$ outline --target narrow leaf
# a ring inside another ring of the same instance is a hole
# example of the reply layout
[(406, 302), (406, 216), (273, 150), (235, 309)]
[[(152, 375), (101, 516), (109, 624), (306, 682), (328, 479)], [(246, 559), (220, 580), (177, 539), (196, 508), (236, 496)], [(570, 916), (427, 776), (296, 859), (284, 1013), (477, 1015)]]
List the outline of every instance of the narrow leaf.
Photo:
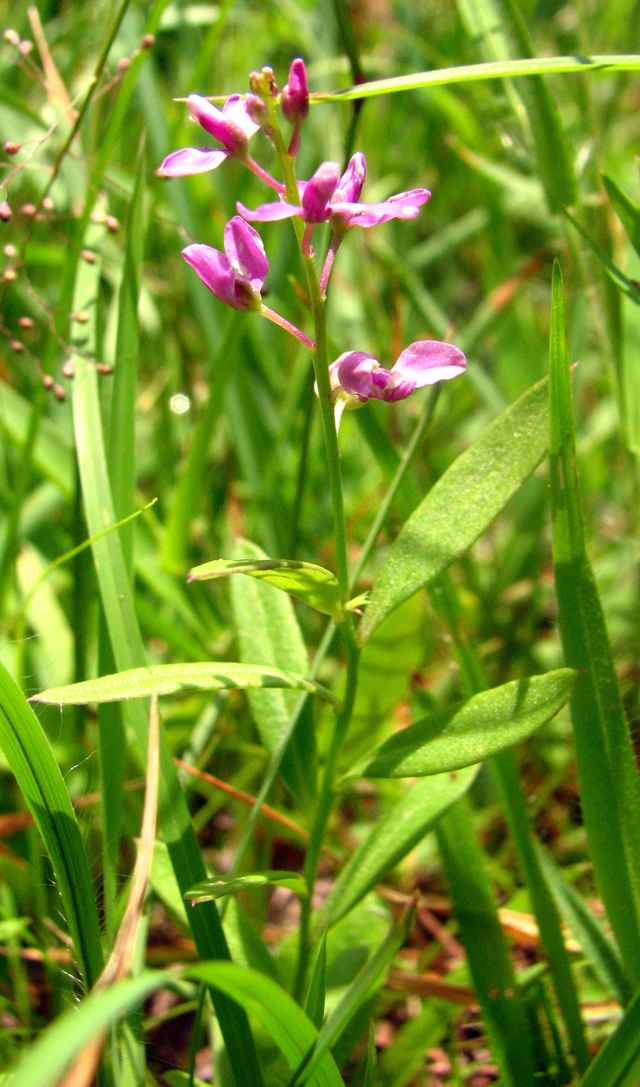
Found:
[[(306, 676), (309, 668), (307, 651), (291, 599), (268, 583), (251, 577), (238, 577), (231, 580), (231, 600), (240, 656), (243, 662), (259, 664)], [(316, 789), (315, 737), (312, 708), (309, 701), (299, 719), (282, 761), (281, 775), (302, 811), (313, 801)], [(250, 690), (248, 696), (251, 713), (262, 741), (271, 754), (275, 752), (287, 730), (299, 696), (284, 691)], [(235, 557), (252, 561), (264, 561), (268, 557), (254, 544), (247, 540), (239, 540)]]
[(554, 567), (560, 630), (566, 663), (582, 672), (570, 701), (583, 812), (597, 884), (632, 984), (640, 984), (640, 786), (636, 762), (620, 698), (604, 616), (586, 550), (579, 483), (575, 463), (575, 439), (563, 285), (559, 264), (554, 265), (550, 360), (551, 452), (550, 460)]
[(366, 760), (348, 773), (348, 778), (361, 777), (377, 778), (423, 776), (454, 770), (480, 762), (522, 741), (556, 715), (569, 698), (578, 675), (570, 669), (560, 669), (545, 675), (514, 681), (494, 689), (480, 693), (458, 706), (429, 716), (402, 730), (372, 751)]
[(479, 439), (450, 466), (404, 525), (376, 581), (359, 632), (360, 641), (364, 642), (389, 613), (412, 594), (439, 574), (468, 549), (489, 526), (544, 457), (548, 446), (547, 381), (543, 380), (531, 388), (517, 401), (486, 427)]
[(244, 891), (267, 886), (282, 886), (288, 888), (298, 895), (307, 896), (308, 890), (305, 881), (299, 874), (289, 871), (267, 871), (231, 878), (221, 876), (202, 881), (185, 893), (184, 898), (193, 905), (203, 902), (215, 900)]
[(152, 694), (165, 695), (192, 690), (206, 690), (264, 688), (282, 688), (307, 691), (318, 694), (336, 705), (340, 702), (333, 694), (314, 682), (266, 666), (213, 662), (197, 662), (182, 664), (152, 665), (142, 668), (133, 669), (64, 687), (50, 689), (33, 696), (30, 700), (59, 705), (78, 705), (93, 702), (99, 703), (147, 697)]
[(324, 1057), (346, 1028), (370, 994), (373, 989), (382, 979), (396, 954), (406, 941), (413, 922), (414, 909), (406, 909), (404, 916), (392, 928), (386, 938), (360, 970), (342, 998), (326, 1021), (318, 1035), (313, 1053), (304, 1067), (294, 1079), (294, 1084), (307, 1082)]
[(620, 1024), (604, 1045), (580, 1082), (580, 1087), (634, 1087), (638, 1082), (637, 1075), (639, 1070), (636, 1064), (640, 1048), (640, 992), (638, 992), (629, 1006)]
[(621, 963), (617, 950), (607, 935), (602, 925), (582, 897), (568, 881), (541, 845), (536, 841), (536, 851), (548, 884), (558, 909), (603, 984), (623, 1007), (628, 1004), (632, 995), (632, 990)]
[(78, 824), (63, 778), (48, 741), (36, 716), (6, 669), (0, 663), (0, 745), (29, 807), (50, 857), (78, 960), (85, 988), (90, 990), (102, 970), (102, 951), (94, 890)]
[(245, 574), (266, 582), (281, 590), (302, 600), (317, 610), (329, 615), (336, 620), (341, 617), (341, 607), (339, 587), (334, 574), (324, 568), (311, 563), (293, 560), (254, 559), (225, 560), (220, 558), (192, 569), (188, 576), (188, 580), (208, 580), (230, 575), (236, 573)]
[(377, 823), (369, 836), (351, 857), (339, 876), (326, 903), (323, 918), (325, 925), (331, 926), (347, 913), (395, 867), (418, 843), (447, 809), (465, 793), (476, 775), (477, 768), (469, 768), (458, 773), (437, 775), (415, 783), (388, 814)]
[(319, 943), (317, 954), (305, 1002), (305, 1012), (319, 1031), (323, 1025), (325, 1006), (326, 978), (326, 932), (324, 932)]
[(567, 217), (586, 242), (602, 264), (610, 278), (622, 292), (634, 302), (640, 305), (640, 288), (636, 282), (628, 277), (615, 265), (604, 251), (582, 226), (569, 212), (565, 212)]
[(602, 173), (602, 180), (607, 193), (631, 243), (640, 257), (640, 208), (617, 183), (614, 179)]

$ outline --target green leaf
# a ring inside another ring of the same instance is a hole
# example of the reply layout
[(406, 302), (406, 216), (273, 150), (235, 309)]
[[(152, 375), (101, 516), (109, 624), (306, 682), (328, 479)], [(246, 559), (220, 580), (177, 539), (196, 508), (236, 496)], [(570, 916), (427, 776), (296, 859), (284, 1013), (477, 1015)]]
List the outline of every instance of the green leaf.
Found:
[(558, 263), (554, 265), (550, 357), (551, 456), (550, 461), (554, 567), (560, 630), (566, 664), (582, 672), (570, 701), (582, 807), (597, 884), (632, 984), (640, 985), (640, 786), (636, 762), (620, 697), (604, 616), (586, 550), (579, 483), (575, 459), (575, 439), (568, 344), (566, 336), (564, 295), (561, 272)]
[(386, 938), (360, 970), (342, 998), (327, 1019), (318, 1035), (313, 1052), (295, 1077), (292, 1083), (304, 1083), (308, 1080), (374, 989), (381, 982), (396, 954), (407, 940), (413, 921), (414, 909), (407, 909), (403, 917), (392, 928)]
[(326, 932), (323, 932), (319, 945), (305, 1002), (305, 1012), (316, 1027), (320, 1031), (324, 1019), (326, 984)]
[(4, 667), (0, 663), (0, 745), (29, 807), (51, 860), (85, 987), (90, 990), (102, 970), (102, 949), (94, 889), (76, 817), (61, 773), (39, 721), (17, 686)]
[(319, 611), (329, 615), (337, 621), (341, 616), (341, 606), (338, 582), (334, 574), (322, 567), (311, 563), (293, 560), (265, 559), (214, 560), (192, 569), (188, 576), (188, 581), (201, 580), (209, 580), (237, 573), (245, 574), (268, 583), (278, 589), (302, 600)]
[[(249, 577), (238, 577), (231, 581), (231, 600), (241, 660), (304, 675), (309, 671), (308, 655), (291, 600), (268, 583)], [(281, 769), (282, 776), (301, 809), (307, 808), (315, 795), (316, 777), (315, 736), (311, 707), (308, 703), (300, 717), (283, 759)], [(251, 690), (248, 695), (251, 712), (261, 738), (270, 753), (274, 754), (288, 729), (291, 716), (298, 703), (298, 696), (282, 691)], [(238, 558), (259, 561), (267, 558), (257, 545), (242, 539), (237, 545)]]
[(545, 675), (514, 681), (476, 695), (458, 706), (429, 716), (398, 732), (372, 752), (366, 760), (352, 769), (346, 777), (391, 778), (432, 775), (476, 764), (522, 741), (555, 716), (568, 700), (576, 682), (577, 673), (570, 669), (560, 669)]
[[(189, 969), (184, 976), (198, 979), (224, 992), (243, 1006), (247, 1012), (256, 1017), (280, 1048), (292, 1071), (296, 1069), (312, 1049), (319, 1034), (309, 1019), (288, 993), (272, 980), (253, 970), (245, 969), (230, 963), (206, 963)], [(329, 1052), (325, 1052), (315, 1068), (309, 1082), (318, 1087), (343, 1087), (343, 1082), (333, 1058)]]
[(347, 913), (371, 890), (412, 850), (447, 809), (464, 794), (471, 784), (477, 772), (475, 767), (457, 773), (437, 775), (418, 782), (411, 787), (389, 813), (377, 823), (369, 836), (351, 857), (339, 876), (328, 898), (323, 914), (323, 922), (330, 927)]
[(602, 181), (613, 206), (636, 253), (640, 256), (640, 208), (617, 183), (614, 179), (602, 173)]
[(284, 886), (300, 896), (308, 896), (308, 890), (304, 879), (297, 873), (289, 871), (276, 871), (267, 871), (229, 878), (223, 875), (202, 881), (186, 892), (184, 898), (193, 905), (203, 902), (215, 900), (244, 891), (267, 886)]
[(638, 992), (629, 1006), (621, 1022), (597, 1055), (590, 1067), (580, 1082), (580, 1087), (634, 1087), (638, 1082), (638, 1072), (637, 1059), (640, 1052), (640, 992)]
[(108, 702), (146, 697), (152, 694), (165, 695), (192, 690), (208, 690), (262, 688), (281, 688), (306, 691), (318, 694), (338, 706), (340, 701), (321, 685), (267, 666), (213, 662), (197, 662), (182, 664), (152, 665), (129, 670), (64, 687), (50, 689), (33, 696), (31, 700), (48, 704), (67, 705)]
[(604, 251), (582, 226), (569, 212), (565, 211), (567, 217), (586, 242), (602, 264), (605, 270), (611, 279), (622, 292), (634, 302), (640, 305), (640, 288), (636, 282), (625, 275), (610, 259)]
[(511, 78), (550, 73), (636, 71), (640, 70), (640, 56), (632, 54), (621, 55), (568, 56), (512, 60), (460, 66), (404, 75), (365, 83), (338, 91), (313, 93), (310, 97), (312, 104), (352, 100), (417, 89), (423, 87), (438, 86), (497, 79)]
[(582, 897), (569, 882), (538, 841), (535, 845), (540, 865), (559, 911), (603, 984), (623, 1007), (628, 1004), (632, 996), (632, 990), (621, 963), (617, 950), (607, 935), (602, 925)]
[(91, 993), (87, 998), (61, 1015), (41, 1033), (37, 1040), (24, 1053), (8, 1082), (11, 1087), (56, 1087), (70, 1063), (95, 1034), (104, 1031), (120, 1017), (140, 1004), (159, 987), (173, 988), (177, 977), (175, 971), (146, 971), (138, 976), (117, 983), (106, 989)]
[(377, 578), (359, 632), (359, 641), (364, 642), (390, 612), (425, 584), (432, 580), (465, 552), (489, 526), (544, 457), (548, 446), (548, 419), (547, 382), (544, 378), (484, 429), (479, 439), (455, 461), (437, 482), (405, 524)]

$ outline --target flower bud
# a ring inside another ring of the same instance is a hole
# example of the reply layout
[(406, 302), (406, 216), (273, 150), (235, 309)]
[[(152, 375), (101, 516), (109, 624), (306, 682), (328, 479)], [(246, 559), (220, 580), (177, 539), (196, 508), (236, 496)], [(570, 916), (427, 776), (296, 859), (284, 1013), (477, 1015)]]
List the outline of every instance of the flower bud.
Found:
[(62, 375), (67, 378), (73, 378), (75, 371), (75, 366), (72, 358), (68, 358), (64, 363), (61, 369)]
[(20, 150), (21, 146), (18, 142), (8, 140), (4, 144), (4, 150), (6, 154), (11, 155), (15, 155)]
[(155, 37), (152, 33), (148, 33), (143, 36), (140, 45), (140, 49), (146, 50), (152, 48), (155, 43)]
[(273, 70), (269, 67), (263, 67), (262, 72), (251, 72), (249, 79), (251, 91), (265, 101), (271, 97), (276, 97), (278, 93), (278, 88), (274, 78)]
[(30, 217), (34, 216), (36, 212), (36, 207), (33, 203), (29, 203), (29, 202), (22, 205), (20, 209), (21, 214), (25, 216)]
[(54, 203), (51, 197), (45, 196), (42, 201), (42, 207), (44, 211), (48, 212), (52, 212), (54, 209)]
[(10, 44), (17, 46), (20, 44), (20, 38), (18, 34), (14, 29), (9, 28), (4, 31), (4, 40)]
[(120, 223), (115, 217), (111, 215), (107, 215), (105, 220), (107, 228), (109, 232), (115, 234), (120, 230)]
[(19, 318), (18, 323), (21, 328), (28, 330), (34, 329), (34, 322), (32, 318), (28, 316), (24, 316)]
[(118, 70), (123, 73), (127, 71), (131, 64), (131, 58), (128, 56), (124, 56), (119, 60), (118, 65)]
[(63, 402), (66, 400), (66, 393), (63, 387), (58, 384), (53, 384), (53, 391), (58, 401)]
[(253, 122), (261, 127), (268, 134), (270, 134), (269, 123), (269, 110), (262, 98), (255, 94), (247, 94), (245, 102), (247, 112)]
[(21, 54), (24, 57), (28, 56), (32, 51), (34, 46), (31, 40), (26, 39), (21, 41), (20, 40), (18, 48)]
[(12, 216), (12, 211), (7, 201), (3, 200), (0, 204), (0, 220), (4, 222), (8, 222)]
[(299, 124), (305, 120), (309, 111), (309, 96), (305, 65), (302, 58), (295, 58), (291, 64), (288, 83), (283, 89), (281, 99), (281, 106), (284, 116), (293, 124)]
[(10, 259), (14, 259), (18, 254), (17, 248), (9, 242), (8, 244), (4, 246), (3, 251), (5, 256)]
[(17, 273), (15, 269), (9, 266), (4, 272), (2, 277), (3, 281), (10, 283), (14, 282), (17, 278)]
[(96, 257), (95, 253), (91, 250), (87, 249), (83, 249), (80, 254), (81, 258), (90, 264), (96, 264)]
[(9, 343), (9, 347), (13, 352), (18, 353), (25, 353), (25, 348), (24, 344), (20, 341), (16, 339), (12, 339)]
[(54, 384), (53, 378), (49, 373), (43, 372), (41, 376), (42, 383), (46, 389), (52, 389)]

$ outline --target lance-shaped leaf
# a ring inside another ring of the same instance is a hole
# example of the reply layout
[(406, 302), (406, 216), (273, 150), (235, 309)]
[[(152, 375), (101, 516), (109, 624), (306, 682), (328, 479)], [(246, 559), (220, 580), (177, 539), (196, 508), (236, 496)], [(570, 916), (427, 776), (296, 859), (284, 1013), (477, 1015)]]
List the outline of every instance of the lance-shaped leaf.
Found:
[(281, 688), (302, 690), (317, 694), (339, 706), (339, 701), (333, 694), (317, 683), (272, 667), (233, 663), (198, 662), (182, 664), (154, 665), (129, 670), (68, 686), (50, 689), (33, 696), (31, 700), (56, 705), (78, 705), (94, 702), (99, 703), (146, 697), (152, 694), (167, 695), (192, 690), (246, 689), (251, 688)]
[(640, 257), (640, 208), (614, 180), (606, 174), (602, 174), (602, 180), (607, 193), (631, 243)]
[(575, 685), (577, 673), (571, 669), (560, 669), (544, 675), (510, 682), (502, 686), (480, 693), (450, 709), (432, 714), (395, 734), (371, 752), (367, 759), (351, 770), (346, 777), (391, 778), (433, 775), (476, 764), (522, 741), (556, 715), (569, 698)]
[(410, 788), (385, 818), (379, 821), (369, 836), (351, 857), (338, 878), (325, 906), (323, 920), (328, 927), (345, 915), (411, 851), (446, 810), (465, 793), (475, 777), (477, 769), (472, 767), (453, 775), (448, 773), (434, 776), (418, 782)]
[(308, 892), (306, 882), (298, 873), (290, 871), (266, 871), (247, 875), (229, 878), (221, 876), (200, 882), (183, 895), (187, 901), (194, 905), (200, 902), (211, 901), (244, 891), (267, 886), (282, 886), (292, 890), (295, 894), (307, 896)]
[(341, 607), (339, 587), (336, 577), (328, 570), (315, 564), (293, 560), (259, 559), (246, 559), (230, 560), (220, 559), (206, 563), (191, 570), (188, 576), (188, 581), (213, 579), (234, 574), (244, 574), (266, 582), (283, 591), (302, 600), (317, 610), (329, 615), (336, 620), (341, 617)]
[(530, 389), (486, 428), (477, 441), (454, 461), (403, 526), (376, 581), (359, 632), (359, 639), (363, 643), (391, 611), (439, 574), (466, 551), (490, 525), (544, 457), (548, 446), (548, 422), (547, 383), (545, 378)]

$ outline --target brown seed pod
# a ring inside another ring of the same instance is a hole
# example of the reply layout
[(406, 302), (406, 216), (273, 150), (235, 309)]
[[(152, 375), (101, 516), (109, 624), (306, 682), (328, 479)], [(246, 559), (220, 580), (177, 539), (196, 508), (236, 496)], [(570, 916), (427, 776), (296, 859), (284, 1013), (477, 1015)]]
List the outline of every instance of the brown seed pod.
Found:
[(106, 224), (109, 231), (114, 234), (118, 232), (120, 228), (120, 223), (115, 217), (111, 215), (106, 215)]
[(0, 204), (0, 220), (6, 222), (10, 220), (12, 216), (12, 211), (7, 201), (3, 200)]
[(95, 363), (95, 368), (97, 372), (103, 375), (109, 375), (113, 373), (113, 369), (110, 365), (103, 363)]
[(21, 144), (14, 141), (9, 140), (4, 143), (4, 150), (6, 154), (10, 155), (14, 155), (21, 149)]
[(82, 249), (80, 255), (82, 259), (84, 259), (87, 263), (94, 264), (96, 261), (96, 256), (94, 252), (88, 249)]

